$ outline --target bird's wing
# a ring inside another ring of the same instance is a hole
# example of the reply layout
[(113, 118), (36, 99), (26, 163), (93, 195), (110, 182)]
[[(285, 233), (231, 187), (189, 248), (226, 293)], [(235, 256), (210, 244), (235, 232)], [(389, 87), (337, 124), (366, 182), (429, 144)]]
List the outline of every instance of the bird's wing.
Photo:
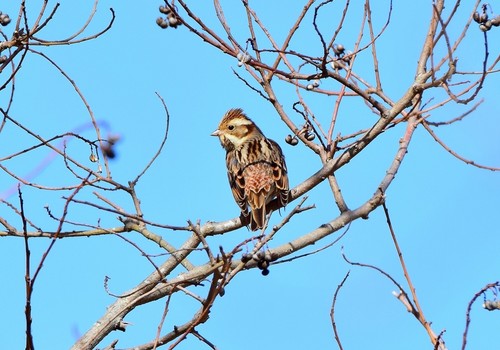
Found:
[(245, 217), (248, 215), (248, 210), (245, 192), (245, 183), (244, 179), (242, 175), (242, 171), (241, 167), (237, 161), (235, 155), (235, 151), (231, 151), (226, 153), (226, 160), (228, 180), (229, 180), (231, 190), (235, 200), (240, 208)]
[(286, 205), (288, 201), (289, 191), (289, 183), (286, 164), (284, 156), (280, 146), (273, 140), (269, 139), (271, 146), (271, 163), (273, 167), (273, 175), (275, 182), (276, 187), (279, 193), (279, 198), (282, 205)]

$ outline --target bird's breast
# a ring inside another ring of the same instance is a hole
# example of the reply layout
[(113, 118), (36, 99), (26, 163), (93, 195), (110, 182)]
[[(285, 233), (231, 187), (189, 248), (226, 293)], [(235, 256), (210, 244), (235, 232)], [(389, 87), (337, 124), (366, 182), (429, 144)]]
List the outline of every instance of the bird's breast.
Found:
[(255, 139), (251, 139), (246, 142), (242, 143), (238, 149), (237, 156), (241, 164), (246, 165), (257, 162), (264, 161), (268, 161), (272, 158), (270, 157), (271, 151), (271, 146), (267, 140), (263, 138), (257, 138)]

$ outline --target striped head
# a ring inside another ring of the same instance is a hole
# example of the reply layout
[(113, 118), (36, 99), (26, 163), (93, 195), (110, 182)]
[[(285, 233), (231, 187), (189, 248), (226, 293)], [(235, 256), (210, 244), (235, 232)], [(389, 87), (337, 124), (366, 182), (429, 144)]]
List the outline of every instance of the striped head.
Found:
[(244, 143), (257, 137), (262, 137), (263, 135), (261, 131), (250, 118), (247, 117), (242, 110), (242, 109), (230, 109), (224, 116), (220, 122), (218, 128), (210, 135), (219, 137), (222, 146), (227, 152), (238, 148)]

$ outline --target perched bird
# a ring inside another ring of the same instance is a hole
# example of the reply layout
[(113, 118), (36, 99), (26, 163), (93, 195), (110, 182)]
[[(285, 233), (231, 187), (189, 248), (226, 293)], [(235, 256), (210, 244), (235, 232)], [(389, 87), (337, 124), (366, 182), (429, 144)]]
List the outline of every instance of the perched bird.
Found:
[(266, 221), (266, 205), (276, 196), (283, 207), (288, 201), (289, 185), (285, 160), (280, 146), (274, 141), (265, 137), (260, 129), (244, 113), (241, 109), (231, 109), (224, 115), (217, 129), (210, 135), (219, 137), (222, 146), (226, 151), (226, 162), (228, 178), (233, 195), (242, 212), (245, 217), (249, 216), (248, 205), (251, 209), (250, 227), (252, 231), (263, 228)]

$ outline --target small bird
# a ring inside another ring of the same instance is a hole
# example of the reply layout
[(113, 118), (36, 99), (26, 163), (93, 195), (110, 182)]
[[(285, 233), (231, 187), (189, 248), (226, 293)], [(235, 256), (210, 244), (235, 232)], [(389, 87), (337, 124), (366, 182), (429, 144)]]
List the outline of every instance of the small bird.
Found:
[(248, 205), (251, 209), (250, 228), (253, 231), (263, 228), (266, 221), (266, 205), (276, 196), (283, 207), (288, 202), (289, 184), (285, 159), (279, 145), (274, 141), (265, 137), (261, 130), (257, 127), (253, 121), (247, 117), (241, 109), (231, 109), (223, 117), (217, 129), (210, 135), (219, 137), (222, 146), (226, 151), (226, 162), (228, 178), (233, 195), (244, 217), (249, 216)]

